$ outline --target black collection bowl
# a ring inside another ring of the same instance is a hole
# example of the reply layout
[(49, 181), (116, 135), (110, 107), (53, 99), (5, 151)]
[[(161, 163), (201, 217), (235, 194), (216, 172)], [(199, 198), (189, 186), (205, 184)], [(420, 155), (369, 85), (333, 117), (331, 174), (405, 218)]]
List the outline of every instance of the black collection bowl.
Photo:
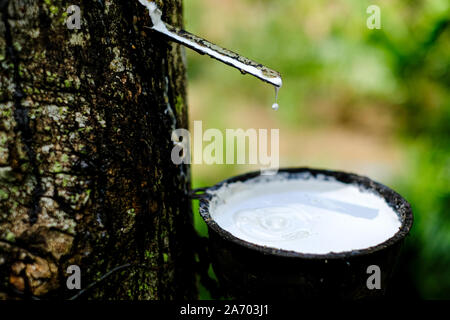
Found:
[[(272, 248), (251, 243), (236, 237), (219, 226), (210, 215), (210, 202), (217, 196), (212, 193), (227, 184), (246, 181), (259, 176), (261, 172), (254, 172), (230, 178), (202, 191), (206, 192), (199, 196), (200, 202), (199, 212), (208, 226), (209, 238), (209, 253), (214, 271), (224, 294), (230, 298), (285, 299), (293, 300), (305, 298), (325, 297), (343, 299), (375, 298), (384, 296), (400, 255), (401, 247), (412, 226), (413, 216), (409, 203), (395, 191), (366, 177), (344, 172), (301, 168), (279, 169), (277, 174), (282, 173), (289, 179), (305, 178), (305, 174), (314, 177), (318, 175), (331, 178), (346, 184), (350, 184), (379, 195), (399, 216), (401, 223), (399, 231), (389, 239), (373, 247), (345, 252), (322, 254), (308, 254)], [(373, 271), (368, 272), (368, 267), (374, 265), (379, 266), (382, 287), (369, 289), (367, 282)]]

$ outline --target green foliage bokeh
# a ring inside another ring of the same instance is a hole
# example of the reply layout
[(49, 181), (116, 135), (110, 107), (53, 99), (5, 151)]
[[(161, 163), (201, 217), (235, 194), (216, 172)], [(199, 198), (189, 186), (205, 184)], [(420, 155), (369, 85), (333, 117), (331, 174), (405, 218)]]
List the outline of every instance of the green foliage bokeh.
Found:
[[(388, 160), (394, 151), (401, 154), (400, 164), (380, 176), (381, 182), (390, 186), (405, 197), (412, 205), (415, 217), (414, 227), (406, 244), (406, 252), (401, 271), (408, 286), (396, 290), (405, 296), (417, 295), (424, 298), (450, 298), (450, 47), (450, 4), (447, 0), (371, 1), (349, 0), (330, 1), (262, 0), (185, 0), (184, 5), (187, 30), (280, 71), (284, 84), (279, 97), (280, 110), (275, 115), (269, 116), (274, 91), (250, 76), (244, 76), (224, 65), (193, 52), (188, 52), (189, 104), (191, 121), (202, 120), (207, 127), (232, 128), (243, 123), (240, 114), (246, 117), (249, 106), (257, 118), (275, 117), (277, 127), (294, 133), (291, 141), (285, 142), (292, 148), (296, 147), (295, 136), (312, 129), (311, 137), (321, 133), (331, 138), (335, 128), (368, 134), (387, 139), (393, 147), (384, 149)], [(193, 187), (210, 186), (227, 177), (245, 171), (247, 167), (216, 165), (211, 168), (204, 166), (193, 166)], [(339, 169), (342, 164), (333, 160), (334, 155), (331, 151), (324, 160), (313, 157), (305, 149), (300, 160), (286, 153), (286, 164), (293, 166), (306, 159), (313, 166)], [(369, 29), (366, 25), (367, 17), (366, 8), (373, 3), (381, 8), (381, 29)], [(195, 227), (200, 234), (206, 236), (207, 230), (194, 204)], [(208, 298), (207, 292), (202, 288), (201, 297)], [(316, 145), (317, 150), (327, 146)]]

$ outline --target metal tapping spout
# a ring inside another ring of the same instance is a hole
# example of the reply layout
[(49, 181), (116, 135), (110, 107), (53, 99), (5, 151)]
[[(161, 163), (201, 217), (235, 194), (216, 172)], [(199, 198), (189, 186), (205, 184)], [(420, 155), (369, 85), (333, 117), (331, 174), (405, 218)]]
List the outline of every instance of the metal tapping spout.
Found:
[(247, 73), (275, 86), (276, 90), (282, 86), (282, 81), (280, 73), (231, 51), (220, 47), (206, 40), (181, 29), (176, 28), (168, 24), (161, 20), (161, 12), (156, 3), (145, 0), (139, 0), (139, 2), (147, 8), (153, 24), (153, 27), (147, 27), (160, 33), (167, 37), (171, 40), (179, 43), (196, 51), (201, 54), (206, 54), (213, 58), (238, 69), (243, 73)]

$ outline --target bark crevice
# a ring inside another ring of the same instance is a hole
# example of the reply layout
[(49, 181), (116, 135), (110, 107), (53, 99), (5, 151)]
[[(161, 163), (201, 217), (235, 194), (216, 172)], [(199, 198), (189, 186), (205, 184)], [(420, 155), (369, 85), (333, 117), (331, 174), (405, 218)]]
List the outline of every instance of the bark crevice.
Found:
[(31, 172), (36, 181), (32, 192), (30, 202), (26, 205), (30, 208), (28, 210), (29, 222), (32, 226), (37, 221), (39, 213), (41, 209), (40, 204), (40, 199), (44, 192), (38, 165), (36, 161), (36, 155), (33, 146), (33, 131), (30, 126), (30, 120), (28, 114), (28, 110), (22, 103), (22, 101), (26, 96), (21, 87), (21, 78), (19, 72), (19, 57), (13, 45), (13, 39), (8, 14), (9, 0), (3, 0), (0, 6), (2, 13), (2, 17), (5, 28), (6, 53), (12, 62), (13, 66), (13, 77), (14, 91), (13, 95), (14, 109), (13, 113), (16, 124), (15, 132), (21, 132), (21, 139), (25, 148), (31, 168)]
[[(81, 30), (66, 29), (63, 14), (71, 3), (63, 0), (26, 0), (10, 1), (0, 0), (1, 11), (0, 32), (3, 36), (7, 25), (8, 43), (0, 37), (0, 154), (5, 155), (0, 160), (0, 240), (0, 283), (0, 299), (3, 292), (22, 292), (21, 297), (48, 299), (74, 296), (74, 292), (66, 288), (67, 267), (74, 264), (81, 267), (83, 288), (99, 279), (104, 279), (81, 296), (85, 299), (182, 299), (195, 297), (195, 286), (191, 204), (187, 191), (189, 187), (189, 168), (176, 167), (170, 160), (172, 143), (171, 134), (173, 121), (165, 111), (170, 103), (177, 126), (187, 127), (187, 108), (185, 100), (185, 70), (178, 47), (164, 41), (142, 27), (150, 22), (148, 14), (139, 3), (122, 0), (106, 2), (80, 1)], [(181, 0), (166, 0), (162, 9), (169, 20), (181, 21)], [(129, 268), (108, 274), (109, 270), (127, 264), (146, 267)]]

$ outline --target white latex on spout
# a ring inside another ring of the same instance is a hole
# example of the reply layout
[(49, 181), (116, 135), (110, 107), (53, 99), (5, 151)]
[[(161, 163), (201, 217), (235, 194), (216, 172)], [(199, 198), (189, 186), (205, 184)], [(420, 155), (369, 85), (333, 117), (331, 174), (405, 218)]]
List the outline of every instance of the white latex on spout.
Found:
[(206, 46), (200, 44), (187, 38), (170, 31), (166, 26), (166, 25), (161, 19), (161, 12), (155, 3), (144, 0), (139, 0), (139, 2), (147, 8), (153, 24), (152, 29), (164, 34), (169, 37), (187, 46), (195, 49), (214, 58), (231, 65), (242, 71), (256, 76), (266, 81), (279, 88), (282, 86), (282, 81), (281, 77), (273, 77), (267, 76), (259, 69), (253, 66), (244, 63), (238, 60), (221, 53)]

